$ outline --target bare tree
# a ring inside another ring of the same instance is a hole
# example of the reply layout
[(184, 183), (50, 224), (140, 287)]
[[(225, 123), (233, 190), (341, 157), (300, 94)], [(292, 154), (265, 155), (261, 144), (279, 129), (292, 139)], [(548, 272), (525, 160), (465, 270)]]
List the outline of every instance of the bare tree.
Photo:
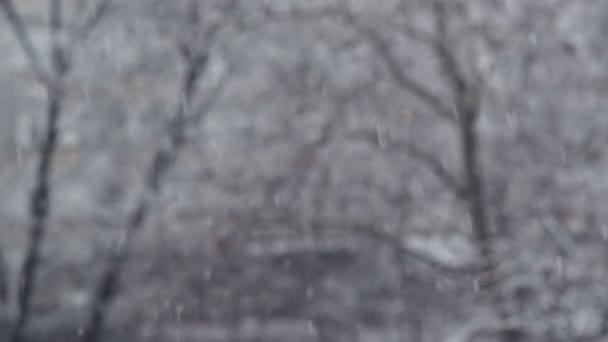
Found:
[(181, 150), (187, 141), (186, 132), (188, 125), (196, 123), (211, 109), (221, 90), (222, 84), (218, 86), (205, 97), (204, 104), (198, 108), (195, 106), (198, 86), (209, 70), (209, 60), (212, 46), (220, 28), (219, 26), (206, 27), (205, 32), (199, 32), (205, 24), (200, 16), (199, 0), (189, 0), (187, 6), (186, 31), (201, 34), (204, 38), (203, 42), (198, 41), (199, 37), (188, 34), (185, 39), (178, 42), (177, 47), (181, 57), (183, 68), (181, 76), (181, 85), (177, 93), (177, 107), (173, 115), (167, 124), (165, 132), (167, 140), (165, 144), (161, 144), (156, 150), (144, 176), (141, 193), (134, 207), (129, 211), (125, 220), (120, 238), (109, 255), (104, 269), (94, 291), (89, 313), (81, 339), (84, 342), (97, 342), (103, 340), (103, 331), (109, 308), (119, 292), (121, 275), (125, 265), (128, 260), (134, 239), (144, 226), (152, 206), (154, 198), (160, 193), (168, 173), (175, 165)]
[[(472, 70), (458, 56), (450, 33), (451, 25), (456, 15), (458, 3), (450, 4), (444, 1), (434, 1), (429, 5), (433, 20), (433, 32), (428, 33), (403, 23), (403, 35), (428, 47), (436, 59), (439, 73), (443, 79), (449, 92), (449, 96), (436, 95), (429, 87), (408, 74), (388, 41), (373, 28), (363, 23), (356, 15), (352, 14), (346, 9), (342, 17), (365, 38), (384, 64), (398, 86), (405, 91), (413, 95), (430, 108), (435, 115), (456, 130), (461, 156), (462, 177), (451, 172), (434, 156), (412, 143), (393, 144), (392, 148), (403, 148), (412, 158), (421, 162), (458, 198), (463, 199), (466, 203), (474, 240), (478, 249), (480, 263), (484, 271), (483, 284), (492, 287), (497, 286), (498, 279), (495, 274), (496, 262), (493, 247), (493, 239), (488, 219), (488, 203), (485, 196), (485, 182), (480, 157), (480, 144), (477, 128), (481, 111), (483, 91), (481, 79), (468, 70)], [(498, 290), (492, 288), (490, 292), (497, 310), (501, 312)]]
[[(116, 338), (113, 321), (127, 324), (127, 332), (151, 333), (162, 339), (262, 339), (272, 331), (276, 338), (367, 339), (367, 334), (399, 334), (402, 339), (465, 342), (502, 335), (502, 341), (529, 340), (594, 340), (606, 335), (603, 282), (606, 229), (603, 225), (605, 124), (600, 59), (588, 43), (591, 19), (576, 30), (567, 28), (586, 11), (595, 12), (599, 2), (514, 0), (507, 5), (491, 1), (369, 1), (301, 2), (288, 0), (239, 2), (238, 25), (249, 25), (245, 31), (217, 38), (226, 21), (197, 7), (226, 2), (221, 0), (154, 1), (121, 3), (112, 14), (136, 17), (131, 21), (103, 28), (104, 52), (117, 79), (104, 78), (103, 92), (85, 98), (105, 108), (87, 111), (106, 123), (106, 105), (121, 118), (106, 130), (70, 111), (75, 97), (66, 98), (69, 87), (81, 85), (80, 73), (73, 78), (58, 77), (62, 92), (48, 92), (48, 102), (56, 96), (62, 125), (112, 134), (107, 143), (86, 137), (87, 157), (109, 172), (87, 171), (101, 177), (69, 180), (64, 192), (51, 196), (59, 183), (47, 181), (46, 191), (29, 194), (53, 203), (52, 215), (40, 202), (29, 210), (43, 216), (38, 243), (61, 257), (30, 263), (27, 287), (20, 288), (23, 337), (68, 329), (71, 338), (93, 341)], [(54, 86), (53, 58), (30, 43), (21, 18), (10, 5), (7, 12), (16, 34), (39, 84)], [(149, 31), (150, 15), (166, 15), (187, 2), (188, 20), (162, 21), (182, 36), (176, 48), (165, 49), (167, 30)], [(207, 116), (223, 87), (214, 85), (216, 51), (238, 71), (218, 106)], [(113, 231), (89, 228), (113, 225), (116, 216), (121, 236), (111, 250), (98, 254), (83, 245), (105, 241)], [(89, 298), (84, 289), (88, 272), (72, 270), (99, 261), (103, 267)], [(58, 145), (45, 171), (57, 180), (63, 172)], [(79, 213), (61, 210), (84, 198), (79, 188), (96, 184)], [(83, 331), (74, 329), (74, 316), (86, 304)], [(134, 184), (134, 205), (123, 207), (122, 195)], [(59, 34), (64, 56), (79, 52)], [(171, 56), (179, 54), (182, 68), (167, 80), (167, 72), (174, 72)], [(485, 45), (484, 37), (498, 45), (518, 40), (503, 51)], [(58, 233), (44, 240), (51, 216)], [(577, 60), (579, 51), (591, 60), (589, 69)], [(96, 191), (116, 194), (97, 202)], [(61, 33), (70, 31), (68, 20), (60, 20)], [(49, 283), (35, 287), (35, 274)], [(120, 192), (107, 185), (127, 184)], [(206, 117), (212, 124), (193, 126)], [(97, 90), (99, 68), (93, 70)], [(570, 14), (559, 15), (558, 5)], [(90, 57), (100, 57), (93, 46)], [(601, 46), (601, 33), (593, 41)]]
[(102, 0), (97, 3), (90, 15), (86, 17), (83, 25), (78, 27), (73, 31), (67, 31), (64, 16), (64, 4), (62, 0), (49, 0), (48, 18), (49, 26), (50, 46), (46, 55), (49, 61), (50, 69), (42, 62), (44, 54), (35, 47), (25, 24), (11, 0), (2, 0), (0, 5), (20, 45), (28, 60), (32, 71), (38, 81), (45, 87), (47, 100), (45, 133), (40, 144), (39, 157), (34, 187), (30, 194), (29, 212), (31, 221), (28, 234), (28, 241), (23, 262), (18, 280), (17, 311), (11, 334), (11, 341), (17, 342), (23, 340), (23, 331), (29, 321), (31, 301), (36, 285), (35, 278), (40, 262), (40, 252), (48, 226), (48, 221), (52, 199), (50, 182), (52, 177), (53, 160), (58, 143), (59, 136), (58, 125), (63, 108), (65, 95), (64, 80), (71, 68), (71, 59), (75, 45), (88, 35), (95, 27), (109, 5), (109, 0)]

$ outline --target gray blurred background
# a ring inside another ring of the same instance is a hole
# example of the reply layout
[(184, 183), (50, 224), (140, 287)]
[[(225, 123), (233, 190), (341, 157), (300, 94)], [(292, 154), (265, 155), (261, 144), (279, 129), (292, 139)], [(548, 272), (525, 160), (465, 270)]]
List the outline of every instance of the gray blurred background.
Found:
[[(167, 145), (168, 124), (182, 100), (182, 74), (187, 65), (178, 50), (185, 45), (208, 57), (187, 114), (193, 116), (184, 129), (185, 142), (150, 204), (143, 227), (136, 235), (103, 331), (106, 341), (397, 341), (401, 342), (538, 341), (608, 341), (607, 250), (608, 158), (608, 2), (597, 0), (450, 0), (307, 0), (113, 0), (92, 32), (74, 45), (70, 72), (63, 77), (64, 95), (51, 180), (50, 210), (26, 335), (33, 341), (76, 341), (82, 336), (94, 289), (131, 212), (145, 190), (145, 178), (156, 151)], [(8, 292), (2, 304), (7, 317), (0, 327), (9, 332), (32, 216), (28, 207), (47, 121), (45, 88), (36, 77), (5, 16), (0, 18), (0, 242)], [(45, 66), (49, 66), (48, 0), (18, 0), (15, 5)], [(66, 0), (63, 5), (67, 31), (83, 22), (96, 1)], [(467, 144), (467, 131), (475, 144)]]

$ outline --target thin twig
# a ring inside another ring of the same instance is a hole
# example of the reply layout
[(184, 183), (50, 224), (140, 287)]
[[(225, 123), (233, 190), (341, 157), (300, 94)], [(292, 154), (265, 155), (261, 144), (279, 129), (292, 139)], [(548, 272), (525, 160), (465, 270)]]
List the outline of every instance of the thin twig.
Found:
[(30, 67), (36, 78), (39, 82), (48, 87), (52, 85), (52, 78), (44, 66), (40, 59), (40, 55), (34, 46), (30, 35), (12, 0), (0, 0), (0, 6), (5, 14), (14, 34), (24, 53), (30, 65)]
[(71, 56), (75, 47), (79, 43), (86, 41), (90, 35), (106, 15), (112, 3), (112, 0), (99, 0), (92, 10), (87, 14), (83, 23), (79, 25), (77, 25), (67, 37), (67, 41), (65, 43), (66, 56)]
[(362, 24), (352, 15), (348, 13), (343, 15), (344, 21), (368, 39), (375, 52), (382, 60), (399, 87), (411, 93), (428, 106), (433, 109), (435, 114), (441, 118), (453, 124), (456, 122), (453, 110), (443, 102), (441, 98), (433, 93), (420, 83), (406, 74), (405, 70), (392, 51), (389, 43), (377, 31)]
[(77, 29), (75, 35), (75, 39), (82, 41), (86, 40), (89, 34), (96, 28), (108, 11), (113, 0), (100, 0), (93, 9), (87, 16), (84, 23)]
[(406, 143), (405, 147), (410, 157), (426, 165), (430, 171), (434, 174), (437, 179), (453, 192), (456, 197), (463, 198), (467, 196), (467, 191), (458, 178), (452, 175), (440, 161), (429, 153), (421, 149), (416, 145), (412, 143)]
[(383, 151), (390, 152), (404, 152), (409, 157), (425, 165), (441, 183), (449, 189), (457, 198), (466, 198), (467, 194), (466, 188), (462, 181), (445, 167), (442, 162), (435, 157), (429, 152), (425, 151), (415, 144), (411, 142), (395, 141), (388, 140), (385, 147), (378, 146), (377, 132), (370, 130), (361, 130), (349, 135), (352, 137), (365, 139), (370, 145), (380, 147)]
[[(476, 92), (471, 81), (470, 82), (463, 69), (462, 63), (460, 63), (450, 44), (448, 28), (449, 18), (445, 4), (440, 1), (435, 1), (433, 8), (437, 38), (434, 43), (433, 47), (436, 55), (439, 61), (440, 70), (446, 78), (453, 93), (455, 103), (457, 108), (461, 108), (465, 106), (472, 106), (476, 105), (477, 98), (471, 98)], [(470, 111), (472, 115), (477, 115), (478, 110)]]
[(408, 38), (431, 47), (435, 42), (435, 36), (428, 32), (424, 31), (409, 24), (409, 23), (405, 17), (409, 10), (407, 7), (406, 2), (400, 1), (397, 5), (396, 11), (397, 10), (401, 16), (402, 22), (399, 22), (396, 27), (398, 32), (402, 34)]
[(560, 255), (565, 256), (572, 256), (577, 249), (577, 243), (563, 226), (556, 222), (546, 222), (547, 220), (541, 217), (537, 218), (538, 222), (549, 234), (554, 240), (559, 250)]
[(309, 173), (310, 169), (316, 164), (316, 160), (321, 150), (326, 147), (335, 134), (337, 128), (341, 126), (346, 117), (342, 102), (338, 100), (336, 106), (334, 113), (324, 124), (318, 137), (314, 140), (300, 147), (290, 162), (288, 172), (273, 179), (264, 185), (264, 204), (276, 202), (276, 196), (289, 185), (299, 185)]

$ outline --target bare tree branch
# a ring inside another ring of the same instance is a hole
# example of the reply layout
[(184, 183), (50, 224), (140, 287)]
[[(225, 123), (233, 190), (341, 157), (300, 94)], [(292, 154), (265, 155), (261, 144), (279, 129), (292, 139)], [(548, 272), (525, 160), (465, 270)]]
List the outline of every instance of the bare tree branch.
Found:
[(318, 137), (314, 140), (301, 146), (295, 154), (288, 169), (288, 173), (277, 177), (268, 182), (264, 187), (264, 193), (265, 203), (270, 203), (275, 199), (277, 194), (291, 184), (301, 185), (301, 183), (307, 176), (312, 166), (316, 165), (316, 160), (321, 150), (329, 144), (337, 131), (342, 125), (347, 118), (347, 115), (345, 106), (349, 98), (357, 95), (355, 94), (363, 89), (357, 88), (346, 94), (338, 95), (334, 102), (332, 115), (329, 116), (322, 127)]
[(86, 16), (84, 23), (79, 27), (78, 27), (74, 33), (73, 40), (72, 45), (77, 41), (85, 41), (95, 28), (96, 28), (103, 18), (107, 13), (113, 0), (99, 0), (91, 11)]
[(85, 41), (106, 15), (113, 1), (111, 0), (99, 0), (91, 10), (85, 15), (85, 19), (83, 23), (74, 24), (75, 27), (68, 30), (66, 34), (66, 39), (64, 49), (64, 57), (65, 63), (69, 62), (78, 43)]
[[(47, 119), (45, 135), (40, 147), (40, 156), (36, 178), (36, 183), (30, 195), (30, 217), (32, 221), (29, 228), (27, 248), (19, 277), (19, 285), (17, 297), (17, 315), (11, 333), (11, 342), (18, 342), (23, 340), (23, 331), (29, 321), (30, 315), (31, 300), (35, 289), (36, 281), (35, 277), (40, 264), (40, 252), (45, 235), (48, 228), (48, 219), (50, 212), (51, 199), (50, 182), (54, 157), (58, 139), (58, 123), (62, 110), (64, 96), (61, 82), (61, 78), (68, 69), (68, 65), (64, 63), (63, 50), (58, 37), (63, 26), (62, 9), (62, 0), (52, 0), (49, 4), (49, 33), (51, 37), (50, 54), (54, 75), (45, 74), (43, 79), (39, 79), (46, 86), (47, 94)], [(24, 27), (13, 24), (13, 28), (27, 54), (36, 54), (32, 47), (28, 48), (29, 39)], [(13, 6), (8, 2), (4, 2), (6, 13), (12, 13), (8, 16), (18, 19), (13, 23), (20, 23), (21, 21), (16, 12), (10, 10)], [(26, 52), (31, 48), (31, 52)], [(32, 63), (32, 68), (36, 64)]]
[(463, 169), (469, 195), (470, 211), (475, 236), (479, 241), (484, 254), (491, 254), (488, 246), (490, 237), (485, 206), (484, 184), (482, 177), (481, 164), (479, 160), (479, 150), (478, 135), (476, 129), (477, 119), (479, 115), (479, 96), (471, 93), (476, 91), (464, 74), (462, 67), (454, 53), (449, 47), (448, 27), (449, 17), (443, 1), (435, 1), (433, 7), (438, 43), (435, 47), (436, 53), (441, 62), (441, 67), (447, 77), (454, 94), (459, 120), (459, 134), (461, 141), (461, 148), (463, 160)]
[(420, 262), (440, 271), (440, 274), (452, 275), (475, 274), (484, 269), (476, 265), (464, 266), (454, 266), (443, 263), (421, 252), (409, 248), (402, 243), (400, 238), (394, 234), (383, 231), (371, 224), (354, 224), (349, 226), (349, 228), (358, 233), (368, 237), (381, 243), (388, 246), (396, 252), (400, 258), (409, 258)]
[[(318, 216), (309, 221), (307, 227), (301, 227), (301, 219), (297, 216), (302, 213), (294, 212), (287, 215), (286, 219), (288, 225), (293, 225), (304, 229), (299, 231), (295, 230), (290, 231), (292, 235), (286, 235), (284, 230), (277, 239), (282, 242), (275, 248), (269, 248), (275, 240), (271, 238), (261, 243), (263, 247), (257, 246), (247, 252), (257, 256), (264, 255), (279, 255), (295, 249), (305, 250), (334, 249), (356, 245), (353, 241), (367, 240), (390, 248), (403, 262), (415, 261), (439, 271), (441, 276), (464, 276), (477, 274), (485, 270), (478, 264), (458, 265), (451, 265), (436, 259), (432, 256), (408, 246), (403, 242), (399, 233), (386, 231), (378, 227), (376, 223), (365, 221), (355, 221), (347, 217), (325, 216)], [(243, 241), (259, 240), (259, 232), (254, 229), (241, 232)], [(249, 222), (253, 217), (247, 214), (246, 218)], [(253, 218), (263, 220), (263, 218), (254, 217), (259, 213), (255, 212)], [(289, 243), (289, 248), (284, 246)]]
[(12, 0), (0, 0), (0, 6), (5, 14), (14, 34), (24, 53), (36, 78), (43, 84), (48, 87), (52, 84), (52, 78), (44, 66), (40, 59), (40, 56), (33, 43), (27, 29)]
[(197, 55), (183, 56), (187, 68), (182, 76), (182, 84), (178, 96), (179, 102), (174, 115), (168, 124), (166, 133), (169, 139), (167, 144), (157, 149), (151, 163), (148, 167), (144, 182), (144, 189), (136, 206), (128, 215), (125, 224), (122, 237), (112, 253), (101, 276), (94, 293), (90, 311), (85, 326), (81, 342), (99, 342), (102, 338), (102, 332), (108, 310), (119, 291), (120, 279), (124, 266), (129, 257), (132, 240), (143, 227), (148, 214), (152, 198), (158, 194), (169, 170), (175, 165), (179, 153), (186, 141), (185, 132), (194, 95), (197, 89), (197, 82), (207, 70), (208, 62), (208, 52)]
[(428, 46), (432, 46), (435, 42), (436, 38), (433, 34), (420, 29), (410, 25), (405, 16), (409, 10), (407, 6), (405, 1), (400, 1), (397, 5), (397, 10), (401, 15), (401, 21), (397, 23), (396, 28), (398, 32), (409, 38), (413, 40), (424, 44)]
[(434, 94), (417, 81), (406, 74), (400, 63), (392, 51), (388, 42), (376, 31), (358, 22), (356, 18), (352, 15), (347, 13), (343, 15), (343, 19), (352, 27), (356, 29), (359, 33), (366, 37), (376, 53), (380, 57), (395, 80), (400, 87), (414, 95), (433, 110), (435, 114), (453, 124), (456, 120), (453, 110), (443, 102), (441, 98)]
[[(377, 32), (373, 29), (359, 22), (351, 12), (343, 5), (341, 6), (329, 5), (324, 7), (312, 10), (306, 10), (292, 9), (284, 13), (278, 13), (274, 12), (270, 9), (266, 10), (267, 17), (277, 20), (288, 18), (289, 19), (310, 20), (326, 18), (330, 17), (342, 20), (347, 24), (365, 37), (373, 47), (375, 53), (381, 58), (391, 75), (399, 86), (414, 95), (434, 111), (434, 113), (452, 124), (456, 123), (455, 111), (451, 107), (444, 103), (442, 99), (416, 80), (407, 75), (399, 61), (392, 51), (389, 43)], [(401, 33), (417, 41), (422, 42), (431, 46), (437, 44), (436, 40), (430, 35), (413, 27), (404, 23), (399, 26)]]
[(482, 168), (479, 138), (477, 130), (481, 99), (480, 90), (475, 82), (466, 76), (463, 66), (450, 44), (449, 29), (450, 17), (446, 3), (441, 0), (433, 1), (433, 11), (437, 43), (434, 48), (441, 70), (445, 75), (453, 93), (455, 106), (458, 114), (458, 129), (462, 159), (462, 167), (466, 186), (468, 210), (471, 221), (472, 232), (479, 252), (480, 259), (487, 271), (482, 282), (486, 284), (498, 314), (506, 318), (500, 292), (496, 288), (500, 282), (497, 273), (497, 262), (493, 245), (494, 243), (490, 227), (485, 192), (485, 182)]
[[(50, 34), (51, 38), (50, 55), (54, 74), (55, 72), (54, 78), (58, 79), (64, 76), (64, 74), (69, 70), (69, 63), (67, 53), (64, 43), (61, 38), (62, 30), (64, 29), (63, 14), (62, 16), (63, 6), (62, 0), (51, 0), (49, 10)], [(53, 86), (59, 86), (54, 84)]]
[[(38, 164), (35, 184), (30, 196), (30, 213), (31, 223), (29, 228), (26, 252), (20, 271), (17, 298), (17, 312), (11, 333), (10, 341), (18, 342), (23, 340), (23, 332), (29, 321), (31, 302), (36, 286), (36, 274), (40, 264), (40, 252), (48, 227), (48, 218), (50, 214), (52, 168), (59, 137), (59, 121), (63, 108), (63, 103), (65, 98), (63, 81), (70, 68), (70, 58), (72, 46), (67, 46), (62, 36), (65, 26), (63, 15), (63, 0), (49, 0), (49, 25), (50, 45), (48, 55), (50, 61), (51, 71), (45, 70), (22, 19), (11, 0), (0, 0), (0, 5), (5, 13), (17, 39), (29, 62), (32, 70), (38, 80), (46, 89), (47, 94), (46, 127), (45, 134), (40, 146), (40, 158)], [(94, 20), (99, 20), (100, 15)]]
[(35, 186), (30, 196), (30, 213), (32, 221), (29, 230), (25, 257), (22, 265), (19, 279), (18, 306), (17, 318), (14, 324), (11, 341), (18, 342), (22, 340), (22, 332), (30, 317), (30, 305), (35, 285), (35, 275), (40, 263), (40, 251), (47, 229), (51, 201), (50, 180), (52, 172), (52, 164), (56, 148), (58, 136), (58, 119), (62, 110), (62, 97), (49, 88), (47, 95), (48, 101), (47, 109), (48, 119), (45, 138), (41, 146)]
[(394, 151), (405, 152), (408, 157), (412, 158), (426, 166), (440, 182), (453, 192), (454, 195), (459, 198), (466, 198), (467, 194), (466, 186), (454, 175), (436, 158), (430, 153), (425, 151), (415, 144), (411, 142), (395, 141), (388, 141), (385, 147), (378, 146), (377, 132), (370, 130), (361, 130), (349, 135), (354, 138), (364, 139), (369, 142), (371, 146), (377, 146), (388, 152)]
[(465, 188), (457, 178), (452, 175), (440, 161), (429, 153), (421, 149), (416, 145), (412, 143), (406, 143), (405, 146), (409, 156), (427, 166), (430, 171), (434, 174), (437, 179), (453, 192), (456, 197), (460, 198), (464, 198), (467, 192)]
[(578, 247), (576, 242), (564, 227), (558, 223), (554, 222), (546, 222), (547, 220), (542, 217), (537, 218), (538, 222), (549, 234), (554, 240), (559, 250), (559, 254), (567, 257), (573, 255), (577, 248)]
[[(439, 60), (440, 69), (446, 78), (452, 90), (457, 109), (461, 109), (466, 106), (477, 106), (478, 98), (470, 98), (476, 94), (477, 90), (473, 85), (473, 82), (469, 80), (464, 71), (462, 66), (450, 45), (449, 32), (448, 24), (450, 19), (446, 11), (445, 4), (441, 1), (436, 1), (433, 5), (434, 18), (437, 37), (433, 45), (434, 50), (436, 55)], [(467, 111), (471, 115), (477, 115), (477, 110)], [(458, 111), (459, 115), (463, 114)]]

